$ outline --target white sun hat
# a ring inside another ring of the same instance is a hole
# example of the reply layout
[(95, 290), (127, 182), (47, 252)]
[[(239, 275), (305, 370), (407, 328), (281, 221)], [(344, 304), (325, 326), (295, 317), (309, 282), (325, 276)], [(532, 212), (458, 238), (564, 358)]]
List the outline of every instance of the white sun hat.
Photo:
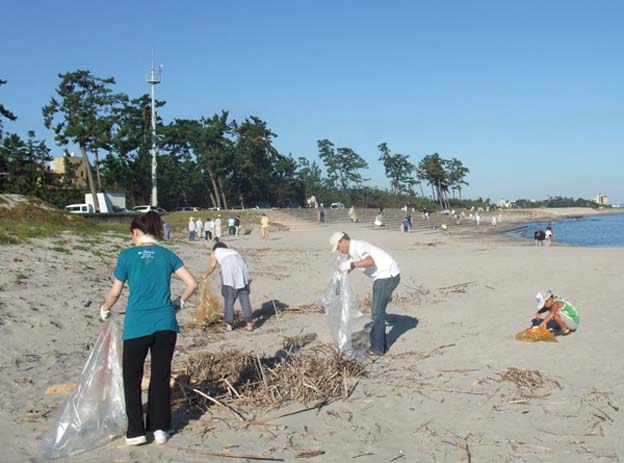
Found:
[(339, 242), (343, 237), (346, 234), (343, 232), (334, 232), (331, 236), (329, 241), (330, 247), (331, 252), (334, 253), (337, 251), (337, 247)]
[(542, 290), (544, 291), (539, 291), (536, 295), (537, 310), (541, 310), (543, 308), (547, 300), (552, 296), (552, 292), (549, 290)]

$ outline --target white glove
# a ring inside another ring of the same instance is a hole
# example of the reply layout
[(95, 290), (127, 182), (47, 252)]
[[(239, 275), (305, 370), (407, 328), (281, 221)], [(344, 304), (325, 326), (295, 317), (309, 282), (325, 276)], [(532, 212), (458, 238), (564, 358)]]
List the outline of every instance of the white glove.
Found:
[(102, 305), (100, 309), (100, 318), (102, 321), (106, 321), (111, 315), (111, 311), (109, 310), (104, 310), (104, 305)]
[(177, 312), (184, 309), (186, 304), (185, 303), (181, 298), (182, 297), (177, 297), (172, 303), (176, 312)]
[(343, 262), (339, 265), (339, 270), (342, 272), (348, 272), (352, 270), (352, 267), (353, 261), (350, 259)]

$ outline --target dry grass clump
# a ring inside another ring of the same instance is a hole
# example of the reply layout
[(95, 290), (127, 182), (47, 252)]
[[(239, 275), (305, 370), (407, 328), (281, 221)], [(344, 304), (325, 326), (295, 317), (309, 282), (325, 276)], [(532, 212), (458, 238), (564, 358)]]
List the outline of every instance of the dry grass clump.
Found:
[(222, 309), (220, 301), (211, 287), (207, 278), (199, 279), (199, 301), (194, 310), (193, 315), (193, 321), (197, 327), (204, 328), (211, 324), (222, 321), (223, 319)]
[[(262, 357), (252, 352), (243, 352), (232, 350), (216, 353), (206, 352), (193, 355), (188, 359), (185, 372), (191, 379), (192, 386), (216, 399), (228, 402), (240, 409), (248, 411), (268, 411), (279, 407), (290, 401), (296, 401), (305, 405), (313, 403), (327, 403), (339, 398), (346, 398), (352, 393), (351, 379), (364, 375), (364, 366), (358, 361), (341, 356), (328, 345), (323, 345), (293, 353), (291, 341), (303, 346), (307, 342), (304, 336), (300, 339), (285, 339), (285, 348), (273, 357)], [(205, 400), (198, 396), (199, 401)]]

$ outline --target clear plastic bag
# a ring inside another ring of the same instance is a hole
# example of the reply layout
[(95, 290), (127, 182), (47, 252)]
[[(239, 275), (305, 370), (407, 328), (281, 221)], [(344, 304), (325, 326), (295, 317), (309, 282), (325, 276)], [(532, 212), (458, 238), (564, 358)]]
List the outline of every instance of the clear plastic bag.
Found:
[(353, 321), (358, 318), (364, 316), (358, 309), (358, 304), (350, 287), (348, 274), (340, 271), (335, 271), (332, 275), (325, 296), (321, 299), (321, 304), (325, 307), (328, 318), (328, 324), (331, 337), (339, 352), (349, 356), (356, 356), (361, 353), (353, 350), (351, 342), (353, 329)]
[(42, 440), (41, 456), (46, 460), (68, 457), (96, 448), (125, 432), (127, 427), (122, 370), (122, 341), (116, 321), (112, 316), (106, 322), (81, 373), (79, 382), (63, 403), (49, 430)]

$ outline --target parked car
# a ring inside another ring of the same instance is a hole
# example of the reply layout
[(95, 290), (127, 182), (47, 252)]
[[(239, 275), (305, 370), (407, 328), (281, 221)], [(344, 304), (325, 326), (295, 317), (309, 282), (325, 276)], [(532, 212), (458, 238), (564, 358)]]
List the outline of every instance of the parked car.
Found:
[(222, 209), (219, 207), (211, 207), (206, 210), (213, 211), (219, 211)]
[(271, 209), (272, 207), (270, 203), (268, 202), (257, 202), (255, 206), (256, 209)]
[(154, 207), (149, 205), (142, 205), (140, 206), (136, 206), (131, 209), (132, 212), (142, 213), (146, 213), (150, 211), (153, 211), (159, 214), (163, 214), (167, 211), (163, 209), (158, 207)]
[(330, 206), (331, 209), (344, 209), (345, 207), (343, 203), (339, 202), (334, 202), (336, 203), (331, 203)]
[(234, 210), (244, 210), (245, 208), (244, 206), (236, 205), (238, 206), (233, 206), (229, 209)]
[(187, 211), (193, 212), (197, 212), (201, 210), (201, 208), (197, 207), (178, 207), (173, 211), (180, 212), (189, 212)]
[(83, 203), (81, 204), (74, 204), (68, 205), (64, 208), (65, 212), (67, 212), (77, 214), (81, 214), (94, 213), (93, 205), (89, 204)]

